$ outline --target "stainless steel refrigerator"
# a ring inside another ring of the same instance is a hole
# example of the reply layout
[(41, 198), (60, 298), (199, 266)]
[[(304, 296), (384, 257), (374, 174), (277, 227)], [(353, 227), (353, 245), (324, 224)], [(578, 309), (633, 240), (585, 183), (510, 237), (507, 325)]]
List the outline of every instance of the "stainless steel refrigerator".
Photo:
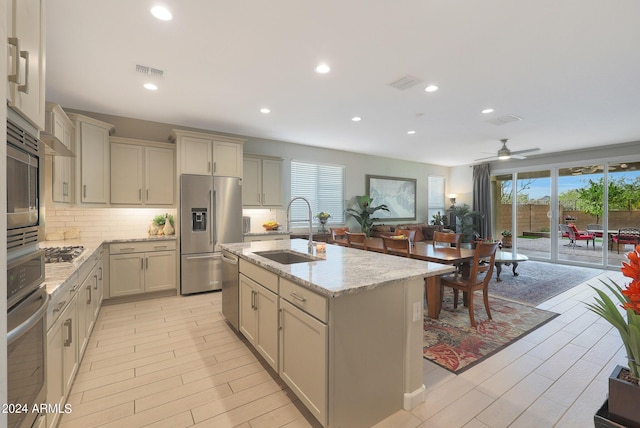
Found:
[(220, 245), (222, 243), (241, 242), (243, 238), (242, 231), (242, 194), (241, 179), (234, 177), (217, 177), (183, 174), (180, 178), (180, 239), (181, 261), (181, 294), (189, 294), (207, 291), (220, 290), (222, 285), (221, 260), (222, 255)]

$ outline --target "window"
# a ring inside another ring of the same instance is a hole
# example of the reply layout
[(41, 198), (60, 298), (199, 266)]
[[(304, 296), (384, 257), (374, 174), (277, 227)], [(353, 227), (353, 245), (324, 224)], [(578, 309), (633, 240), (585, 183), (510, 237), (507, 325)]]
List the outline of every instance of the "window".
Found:
[(429, 176), (428, 179), (428, 213), (427, 222), (431, 222), (433, 216), (439, 212), (443, 216), (446, 210), (445, 201), (445, 177)]
[[(328, 223), (343, 224), (345, 220), (344, 211), (345, 196), (344, 195), (345, 167), (341, 165), (330, 165), (305, 162), (291, 161), (291, 197), (301, 196), (306, 198), (310, 203), (313, 216), (323, 211), (328, 212), (331, 216)], [(308, 218), (308, 209), (302, 201), (295, 201), (291, 207), (290, 219), (293, 226), (302, 226), (305, 222), (300, 221)], [(318, 219), (314, 217), (313, 221), (315, 225), (319, 225)]]

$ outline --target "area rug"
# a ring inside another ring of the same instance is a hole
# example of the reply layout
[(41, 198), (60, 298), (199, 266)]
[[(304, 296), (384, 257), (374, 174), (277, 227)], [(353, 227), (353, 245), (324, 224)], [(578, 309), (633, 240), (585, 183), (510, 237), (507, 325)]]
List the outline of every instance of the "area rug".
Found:
[(490, 307), (493, 320), (488, 320), (480, 292), (475, 292), (474, 311), (477, 328), (471, 327), (467, 308), (460, 302), (457, 309), (453, 310), (453, 293), (446, 289), (439, 320), (430, 319), (425, 313), (424, 324), (424, 333), (423, 356), (450, 371), (458, 374), (494, 354), (508, 345), (558, 316), (558, 314), (494, 297), (490, 297)]
[(545, 301), (602, 273), (602, 270), (571, 266), (532, 261), (527, 261), (519, 264), (516, 271), (520, 276), (514, 276), (512, 272), (512, 266), (503, 265), (500, 277), (502, 281), (497, 283), (495, 270), (489, 286), (489, 294), (495, 296), (533, 306), (536, 306)]

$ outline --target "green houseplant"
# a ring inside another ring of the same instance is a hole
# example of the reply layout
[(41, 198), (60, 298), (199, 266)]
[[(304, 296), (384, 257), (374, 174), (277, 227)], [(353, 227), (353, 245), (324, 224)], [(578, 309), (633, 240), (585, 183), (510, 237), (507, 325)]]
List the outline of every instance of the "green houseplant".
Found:
[(457, 221), (456, 228), (456, 232), (462, 234), (462, 243), (469, 243), (473, 241), (475, 234), (476, 227), (474, 223), (475, 219), (483, 218), (484, 214), (478, 211), (473, 211), (468, 204), (465, 203), (460, 205), (455, 206), (454, 211)]
[(345, 210), (346, 214), (354, 217), (359, 224), (363, 233), (367, 236), (370, 236), (372, 226), (374, 221), (380, 220), (371, 216), (378, 210), (389, 211), (389, 210), (386, 204), (382, 204), (377, 206), (372, 206), (373, 199), (368, 195), (364, 195), (355, 197), (358, 207), (357, 209), (353, 208), (349, 208)]
[[(613, 297), (613, 299), (604, 291), (591, 286), (597, 292), (596, 303), (587, 304), (589, 309), (606, 320), (618, 330), (627, 354), (629, 369), (618, 366), (609, 378), (609, 396), (608, 401), (609, 413), (613, 421), (632, 427), (640, 427), (640, 407), (638, 403), (640, 399), (640, 388), (639, 384), (640, 376), (640, 245), (637, 245), (633, 251), (627, 254), (628, 262), (623, 262), (621, 270), (624, 276), (633, 280), (624, 289), (613, 281), (609, 284), (601, 280)], [(619, 307), (626, 312), (626, 318), (619, 312)]]
[(507, 248), (511, 248), (512, 246), (512, 233), (509, 229), (505, 229), (501, 231), (502, 241), (502, 247)]

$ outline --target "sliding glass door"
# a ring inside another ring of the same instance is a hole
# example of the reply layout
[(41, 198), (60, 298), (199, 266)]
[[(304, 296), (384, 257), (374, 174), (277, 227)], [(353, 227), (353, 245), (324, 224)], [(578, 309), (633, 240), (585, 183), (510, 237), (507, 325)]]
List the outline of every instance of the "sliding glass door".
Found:
[(622, 261), (626, 259), (626, 254), (633, 249), (634, 242), (637, 242), (634, 231), (640, 230), (640, 162), (631, 163), (617, 162), (608, 164), (608, 180), (607, 191), (608, 189), (606, 220), (607, 231), (605, 239), (610, 249), (607, 262), (608, 266), (620, 266)]

